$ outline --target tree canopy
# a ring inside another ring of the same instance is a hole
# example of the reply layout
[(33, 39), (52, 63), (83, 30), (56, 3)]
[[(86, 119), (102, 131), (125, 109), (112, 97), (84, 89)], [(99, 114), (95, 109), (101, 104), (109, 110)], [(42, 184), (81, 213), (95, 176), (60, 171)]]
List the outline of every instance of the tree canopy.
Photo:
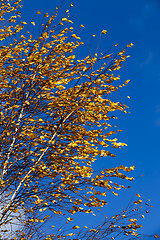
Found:
[[(94, 56), (90, 54), (83, 59), (77, 59), (77, 52), (83, 43), (80, 38), (75, 32), (69, 13), (72, 3), (58, 21), (59, 6), (55, 9), (55, 13), (51, 16), (44, 14), (42, 24), (39, 28), (39, 34), (36, 38), (33, 32), (29, 31), (31, 25), (37, 26), (36, 19), (30, 23), (20, 20), (21, 0), (16, 1), (8, 0), (1, 0), (0, 7), (0, 114), (1, 121), (0, 132), (0, 227), (2, 239), (134, 239), (142, 237), (136, 231), (142, 225), (137, 223), (136, 216), (140, 214), (142, 201), (138, 193), (137, 199), (132, 203), (121, 213), (106, 219), (103, 223), (90, 229), (85, 226), (84, 228), (74, 225), (74, 215), (85, 213), (94, 214), (95, 210), (101, 208), (109, 202), (108, 192), (118, 195), (118, 190), (126, 188), (124, 180), (130, 181), (134, 180), (129, 172), (135, 169), (133, 165), (128, 167), (121, 165), (116, 167), (103, 169), (96, 172), (92, 164), (100, 157), (104, 158), (115, 157), (113, 148), (120, 148), (127, 144), (119, 142), (115, 136), (120, 130), (113, 123), (118, 110), (126, 114), (128, 107), (120, 101), (116, 102), (112, 100), (112, 95), (122, 87), (128, 84), (129, 80), (122, 82), (117, 72), (127, 58), (126, 49), (132, 47), (132, 43), (119, 51), (116, 43), (112, 48), (101, 53), (95, 51)], [(61, 230), (59, 225), (52, 224), (56, 215), (62, 215), (67, 222)], [(52, 226), (48, 232), (42, 226)], [(108, 31), (102, 30), (101, 37)], [(69, 226), (71, 230), (63, 230)], [(36, 15), (41, 14), (39, 10)]]

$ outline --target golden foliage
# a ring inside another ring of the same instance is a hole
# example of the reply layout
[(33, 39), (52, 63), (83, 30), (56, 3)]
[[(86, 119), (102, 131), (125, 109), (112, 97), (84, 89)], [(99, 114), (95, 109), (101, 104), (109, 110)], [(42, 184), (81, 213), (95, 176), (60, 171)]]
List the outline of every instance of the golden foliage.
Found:
[[(70, 25), (72, 23), (67, 14), (55, 25), (58, 7), (54, 16), (45, 15), (47, 19), (38, 38), (24, 31), (25, 21), (19, 21), (20, 14), (19, 10), (21, 1), (15, 1), (1, 0), (0, 13), (1, 26), (0, 31), (0, 39), (1, 43), (0, 52), (0, 95), (1, 103), (0, 107), (1, 127), (0, 143), (1, 171), (0, 177), (1, 191), (6, 200), (0, 215), (0, 224), (5, 225), (18, 216), (24, 227), (30, 229), (28, 233), (17, 231), (14, 239), (33, 239), (32, 234), (34, 224), (47, 222), (51, 215), (65, 215), (68, 222), (74, 220), (69, 216), (79, 212), (94, 214), (94, 208), (103, 207), (106, 203), (106, 192), (110, 190), (113, 194), (118, 195), (116, 191), (126, 187), (112, 179), (119, 179), (134, 180), (130, 177), (123, 173), (133, 171), (135, 166), (129, 167), (121, 166), (104, 170), (96, 175), (93, 170), (92, 164), (99, 157), (107, 158), (116, 156), (112, 153), (112, 148), (119, 148), (127, 144), (121, 142), (111, 136), (121, 130), (112, 127), (110, 119), (117, 118), (111, 114), (118, 111), (127, 113), (127, 106), (119, 102), (110, 101), (110, 95), (129, 82), (129, 79), (123, 84), (117, 84), (121, 77), (114, 72), (120, 69), (127, 57), (125, 52), (128, 46), (113, 57), (113, 53), (91, 56), (78, 60), (75, 55), (75, 50), (83, 44)], [(123, 229), (131, 229), (123, 234), (133, 234), (133, 230), (139, 227), (134, 219), (130, 219), (130, 224)], [(88, 233), (98, 233), (98, 229), (90, 229)], [(140, 204), (142, 200), (137, 200), (134, 204)], [(61, 239), (63, 235), (59, 234), (56, 239)], [(109, 225), (110, 229), (115, 229), (114, 225)], [(78, 229), (80, 226), (73, 226), (72, 229)], [(31, 24), (37, 26), (35, 19)], [(69, 233), (65, 236), (72, 236), (74, 233)], [(46, 239), (53, 239), (49, 235)], [(104, 29), (103, 34), (108, 33)], [(39, 10), (36, 14), (41, 14)], [(67, 204), (67, 209), (63, 206)]]

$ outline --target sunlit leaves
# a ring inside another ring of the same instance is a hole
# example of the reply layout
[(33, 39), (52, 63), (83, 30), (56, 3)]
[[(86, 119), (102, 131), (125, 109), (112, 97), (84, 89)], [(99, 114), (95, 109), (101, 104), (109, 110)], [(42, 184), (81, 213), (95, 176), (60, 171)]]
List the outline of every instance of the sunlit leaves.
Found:
[[(128, 145), (119, 141), (115, 134), (121, 131), (114, 126), (117, 118), (117, 112), (127, 113), (127, 106), (119, 100), (114, 100), (114, 93), (130, 81), (122, 81), (117, 73), (126, 59), (126, 48), (121, 50), (115, 55), (113, 50), (103, 54), (96, 52), (87, 56), (83, 59), (78, 59), (77, 51), (83, 43), (80, 38), (70, 26), (73, 22), (69, 19), (69, 10), (56, 22), (59, 7), (57, 7), (55, 15), (50, 17), (47, 12), (44, 16), (44, 21), (37, 39), (34, 33), (25, 32), (26, 22), (17, 20), (21, 13), (17, 11), (20, 7), (20, 1), (12, 1), (10, 6), (7, 1), (3, 0), (0, 9), (1, 16), (0, 21), (7, 21), (0, 29), (1, 46), (0, 51), (0, 65), (1, 69), (0, 78), (0, 97), (1, 101), (0, 110), (1, 123), (0, 130), (0, 155), (1, 161), (0, 184), (2, 196), (5, 200), (0, 216), (0, 225), (6, 224), (17, 218), (20, 226), (24, 227), (29, 240), (32, 236), (40, 227), (40, 223), (44, 224), (48, 219), (57, 215), (65, 217), (65, 222), (67, 226), (72, 223), (74, 215), (81, 213), (87, 213), (95, 216), (94, 212), (108, 203), (110, 194), (118, 196), (118, 191), (127, 188), (121, 182), (125, 180), (131, 181), (135, 178), (129, 175), (135, 166), (127, 167), (122, 165), (104, 169), (95, 173), (93, 163), (101, 158), (105, 160), (115, 156), (116, 149)], [(102, 225), (102, 230), (109, 229), (119, 229), (125, 234), (136, 235), (135, 231), (130, 231), (140, 227), (132, 216), (127, 216), (127, 213), (123, 213), (120, 219), (129, 219), (129, 224), (117, 228), (116, 222)], [(85, 226), (85, 235), (90, 239), (91, 234), (100, 234), (100, 227), (90, 229)], [(29, 25), (31, 29), (38, 26), (35, 18)], [(20, 240), (24, 238), (23, 231), (20, 231), (16, 233)], [(134, 202), (134, 206), (141, 206), (142, 200), (138, 199)], [(72, 230), (80, 230), (78, 225), (72, 224)], [(60, 233), (55, 236), (60, 240), (64, 235)], [(68, 237), (77, 234), (72, 232), (65, 235)], [(52, 235), (46, 235), (46, 239), (52, 239)], [(116, 215), (112, 219), (118, 220), (120, 216)], [(108, 33), (104, 29), (99, 35)], [(40, 235), (37, 231), (35, 238)], [(132, 43), (126, 47), (132, 47)], [(39, 10), (36, 14), (40, 14)], [(81, 23), (80, 27), (84, 27)]]

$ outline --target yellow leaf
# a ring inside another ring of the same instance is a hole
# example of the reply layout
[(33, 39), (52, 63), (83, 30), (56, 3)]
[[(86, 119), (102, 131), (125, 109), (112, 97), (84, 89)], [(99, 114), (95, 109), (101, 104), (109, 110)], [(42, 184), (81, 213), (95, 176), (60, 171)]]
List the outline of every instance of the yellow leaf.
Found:
[(69, 233), (65, 236), (72, 236), (76, 234), (73, 233)]
[(137, 219), (129, 219), (128, 221), (132, 222), (137, 221)]
[(60, 20), (64, 21), (68, 21), (68, 19), (67, 18), (63, 18)]
[(125, 84), (127, 84), (131, 81), (129, 80), (127, 80), (126, 79)]
[(136, 194), (137, 197), (141, 197), (140, 194)]
[(111, 192), (115, 195), (118, 196), (118, 194), (114, 192)]
[(81, 228), (79, 226), (76, 226), (72, 227), (72, 229), (76, 229)]
[(77, 39), (79, 39), (81, 38), (76, 35), (77, 34), (72, 34), (72, 38), (73, 37)]
[(46, 210), (48, 208), (44, 208), (42, 209), (38, 210), (41, 212)]
[(107, 30), (102, 30), (102, 34), (106, 34), (107, 32)]
[(43, 122), (43, 118), (42, 120), (41, 118), (37, 121), (42, 122)]
[(154, 234), (154, 238), (160, 238), (160, 237), (157, 233), (155, 236)]
[(105, 196), (106, 196), (106, 192), (104, 192), (100, 195)]
[(48, 38), (48, 33), (46, 32), (44, 33), (43, 34), (42, 36), (45, 38)]
[(16, 209), (11, 210), (15, 213), (20, 212), (18, 211), (20, 210)]
[(35, 22), (31, 22), (32, 25), (35, 26)]
[(47, 13), (43, 16), (45, 17), (49, 17), (49, 14)]
[(95, 232), (97, 230), (95, 229), (90, 229), (89, 232)]
[(143, 201), (141, 199), (137, 201), (134, 201), (134, 204), (139, 204)]
[(129, 170), (133, 171), (135, 168), (135, 166), (131, 166), (130, 168), (129, 166)]

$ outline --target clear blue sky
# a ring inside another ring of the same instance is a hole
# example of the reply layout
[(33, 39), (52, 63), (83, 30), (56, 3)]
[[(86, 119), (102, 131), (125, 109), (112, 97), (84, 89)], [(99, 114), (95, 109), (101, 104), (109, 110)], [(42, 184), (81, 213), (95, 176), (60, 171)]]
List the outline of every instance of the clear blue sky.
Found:
[[(132, 57), (125, 63), (125, 67), (120, 72), (122, 78), (131, 80), (130, 84), (118, 95), (122, 101), (130, 106), (130, 114), (122, 115), (120, 120), (117, 122), (124, 131), (119, 135), (119, 139), (127, 143), (128, 147), (119, 151), (116, 159), (110, 161), (126, 165), (136, 165), (135, 174), (137, 178), (132, 185), (132, 189), (127, 193), (120, 194), (120, 201), (113, 201), (111, 208), (118, 208), (123, 206), (123, 200), (129, 201), (135, 193), (139, 192), (144, 200), (150, 198), (154, 207), (144, 221), (144, 233), (149, 233), (160, 232), (160, 140), (160, 0), (136, 0), (132, 1), (124, 0), (91, 0), (80, 0), (75, 2), (72, 11), (72, 18), (76, 26), (83, 24), (85, 29), (79, 31), (78, 35), (80, 35), (83, 41), (87, 42), (93, 34), (98, 34), (104, 29), (108, 30), (108, 34), (101, 44), (102, 51), (108, 49), (112, 43), (118, 43), (122, 48), (128, 43), (132, 42), (136, 45), (130, 49), (129, 54)], [(38, 10), (50, 13), (54, 10), (55, 6), (59, 4), (59, 0), (23, 0), (24, 7), (23, 12), (24, 20), (31, 21), (31, 16)], [(107, 167), (107, 160), (100, 165)], [(83, 54), (88, 55), (88, 48)], [(130, 100), (125, 97), (128, 95), (132, 98)], [(141, 173), (145, 176), (140, 177)], [(98, 38), (93, 41), (98, 41)], [(67, 0), (64, 2), (69, 3)]]

